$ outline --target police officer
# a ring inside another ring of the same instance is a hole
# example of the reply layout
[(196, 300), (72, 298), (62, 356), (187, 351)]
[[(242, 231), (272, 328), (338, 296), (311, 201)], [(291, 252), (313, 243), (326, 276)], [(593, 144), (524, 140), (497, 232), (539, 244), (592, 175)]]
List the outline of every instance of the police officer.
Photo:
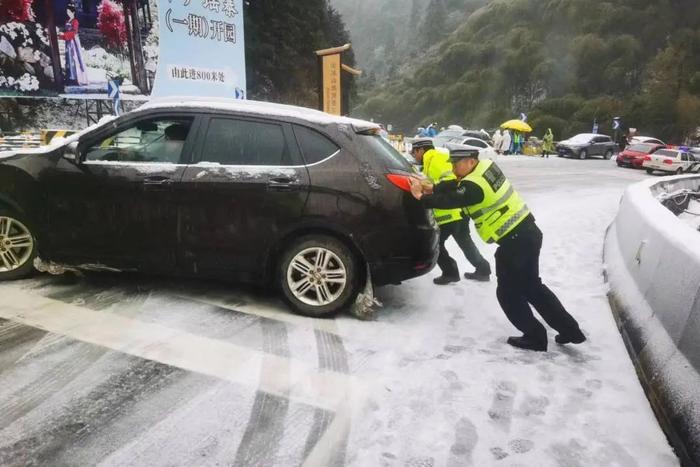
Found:
[[(452, 209), (448, 210), (434, 209), (434, 213), (436, 221), (440, 227), (440, 238), (438, 264), (442, 272), (441, 276), (434, 279), (434, 283), (438, 286), (460, 281), (459, 270), (456, 262), (449, 254), (445, 246), (446, 241), (451, 237), (453, 237), (467, 259), (476, 268), (475, 272), (465, 272), (464, 278), (481, 281), (486, 281), (490, 279), (491, 270), (489, 262), (482, 256), (470, 236), (469, 227), (469, 218), (463, 218), (461, 209)], [(422, 164), (422, 173), (434, 184), (451, 181), (456, 185), (456, 180), (449, 157), (449, 153), (436, 150), (432, 139), (426, 138), (413, 140), (411, 152), (416, 161)]]
[(449, 149), (455, 175), (458, 181), (457, 185), (439, 184), (432, 188), (423, 186), (418, 179), (411, 179), (411, 193), (428, 208), (453, 209), (461, 206), (464, 213), (472, 218), (481, 237), (488, 243), (499, 244), (496, 254), (497, 298), (508, 319), (524, 335), (508, 338), (507, 343), (518, 348), (539, 351), (547, 351), (547, 330), (533, 315), (530, 305), (534, 307), (547, 324), (559, 332), (554, 341), (560, 344), (583, 343), (586, 339), (577, 322), (565, 309), (557, 297), (541, 280), (539, 273), (539, 257), (542, 244), (542, 233), (528, 207), (496, 164), (489, 160), (479, 161), (478, 151), (459, 145), (450, 145)]

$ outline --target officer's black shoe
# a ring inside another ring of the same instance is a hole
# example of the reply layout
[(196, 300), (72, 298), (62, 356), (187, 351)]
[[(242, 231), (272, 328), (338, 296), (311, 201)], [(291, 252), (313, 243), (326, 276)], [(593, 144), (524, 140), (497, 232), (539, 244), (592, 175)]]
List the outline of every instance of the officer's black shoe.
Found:
[(579, 330), (571, 334), (565, 334), (567, 335), (561, 334), (555, 336), (556, 343), (561, 344), (568, 344), (570, 343), (575, 344), (579, 344), (585, 342), (586, 338), (584, 334)]
[(439, 285), (447, 285), (451, 283), (458, 282), (460, 281), (459, 275), (455, 276), (446, 276), (444, 274), (434, 279), (433, 280), (434, 284)]
[(507, 339), (507, 343), (515, 347), (522, 349), (536, 351), (547, 351), (547, 342), (538, 341), (525, 336), (518, 337), (512, 336)]
[(477, 271), (471, 273), (469, 272), (465, 272), (464, 275), (465, 279), (486, 282), (490, 281), (490, 273), (485, 273)]

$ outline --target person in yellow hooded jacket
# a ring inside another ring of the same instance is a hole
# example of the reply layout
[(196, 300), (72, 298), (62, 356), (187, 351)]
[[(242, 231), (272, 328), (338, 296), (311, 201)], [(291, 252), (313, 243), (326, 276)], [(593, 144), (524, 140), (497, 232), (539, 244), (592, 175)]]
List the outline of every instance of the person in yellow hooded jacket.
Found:
[(579, 344), (587, 340), (575, 318), (571, 316), (554, 293), (542, 282), (539, 272), (539, 260), (543, 237), (528, 206), (496, 164), (489, 160), (480, 161), (478, 151), (461, 145), (448, 146), (455, 176), (458, 181), (455, 185), (439, 184), (433, 187), (425, 186), (417, 180), (411, 179), (411, 192), (426, 208), (453, 209), (460, 208), (473, 219), (479, 235), (485, 242), (499, 245), (495, 254), (498, 301), (509, 320), (524, 335), (508, 337), (507, 343), (518, 348), (537, 351), (546, 351), (548, 346), (547, 330), (534, 316), (530, 306), (534, 307), (547, 324), (560, 333), (554, 338), (557, 344)]
[[(486, 281), (490, 279), (491, 270), (489, 262), (482, 256), (471, 238), (469, 228), (469, 217), (463, 217), (461, 209), (433, 209), (436, 221), (440, 227), (440, 237), (438, 265), (442, 272), (441, 276), (434, 279), (434, 283), (438, 285), (446, 285), (460, 280), (459, 269), (456, 262), (450, 255), (445, 246), (446, 241), (452, 236), (468, 260), (475, 268), (475, 272), (465, 272), (464, 277), (471, 280)], [(435, 148), (432, 140), (427, 138), (416, 139), (412, 144), (412, 154), (418, 163), (422, 165), (422, 173), (432, 184), (456, 182), (449, 156), (449, 152), (443, 152)]]

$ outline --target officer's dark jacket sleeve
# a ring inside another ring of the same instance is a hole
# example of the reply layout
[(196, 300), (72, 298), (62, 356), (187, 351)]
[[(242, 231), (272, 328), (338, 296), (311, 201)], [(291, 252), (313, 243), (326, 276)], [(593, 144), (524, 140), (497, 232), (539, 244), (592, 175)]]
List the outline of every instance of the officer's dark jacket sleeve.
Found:
[(484, 197), (483, 190), (476, 184), (472, 182), (464, 182), (458, 185), (457, 181), (446, 181), (435, 186), (432, 195), (426, 195), (422, 197), (421, 201), (424, 207), (428, 208), (449, 209), (461, 208), (467, 206), (477, 204), (483, 201)]

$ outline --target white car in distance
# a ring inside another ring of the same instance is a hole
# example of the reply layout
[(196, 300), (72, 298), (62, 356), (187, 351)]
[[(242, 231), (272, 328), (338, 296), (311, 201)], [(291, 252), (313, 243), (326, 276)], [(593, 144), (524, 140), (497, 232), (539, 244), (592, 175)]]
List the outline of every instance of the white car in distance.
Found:
[(650, 175), (656, 171), (678, 174), (686, 173), (691, 171), (696, 172), (699, 164), (695, 157), (692, 153), (683, 150), (673, 149), (660, 149), (654, 153), (646, 156), (642, 165)]

